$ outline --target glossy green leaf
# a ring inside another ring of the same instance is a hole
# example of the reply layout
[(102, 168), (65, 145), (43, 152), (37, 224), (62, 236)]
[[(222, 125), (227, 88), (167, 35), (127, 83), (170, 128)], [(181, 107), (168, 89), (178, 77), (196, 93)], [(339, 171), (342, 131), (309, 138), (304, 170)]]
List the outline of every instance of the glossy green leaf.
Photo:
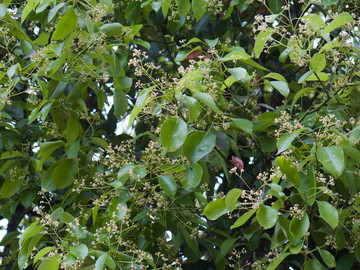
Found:
[(76, 26), (77, 21), (77, 17), (74, 11), (74, 7), (71, 7), (61, 18), (59, 22), (57, 23), (55, 31), (53, 35), (52, 36), (52, 40), (57, 40), (62, 39), (66, 37), (71, 33), (73, 32)]
[(53, 141), (45, 142), (40, 144), (40, 149), (38, 153), (38, 157), (41, 158), (41, 159), (37, 166), (37, 170), (39, 170), (44, 162), (50, 157), (53, 152), (65, 144), (63, 141), (57, 140), (59, 141)]
[(314, 167), (313, 165), (309, 165), (308, 168), (307, 173), (301, 175), (300, 187), (299, 187), (301, 191), (305, 194), (306, 199), (306, 203), (310, 205), (310, 206), (314, 204), (316, 199), (316, 194), (317, 190), (316, 189), (317, 185)]
[(229, 238), (224, 241), (223, 242), (221, 245), (220, 249), (220, 253), (223, 255), (225, 255), (229, 253), (233, 247), (235, 243), (238, 239), (239, 238)]
[(192, 10), (195, 17), (196, 21), (199, 21), (203, 16), (206, 12), (206, 1), (204, 0), (193, 0), (192, 3)]
[(300, 175), (298, 171), (294, 165), (292, 161), (282, 156), (278, 156), (276, 159), (275, 163), (277, 167), (279, 167), (281, 172), (285, 175), (286, 175), (286, 179), (290, 181), (292, 183), (297, 187), (301, 186), (300, 185)]
[(123, 26), (119, 23), (118, 22), (114, 23), (106, 23), (99, 27), (100, 31), (105, 33), (107, 37), (111, 37), (120, 35), (122, 34), (122, 30)]
[(48, 257), (46, 258), (42, 261), (37, 269), (40, 270), (58, 270), (60, 265), (61, 258), (60, 254), (55, 254), (54, 256)]
[[(309, 76), (304, 80), (302, 81), (324, 81), (322, 82), (329, 80), (329, 76), (325, 73), (323, 72), (319, 72), (315, 74), (311, 71), (311, 75), (310, 73)], [(300, 80), (299, 78), (299, 82), (300, 84)]]
[(234, 118), (230, 118), (235, 124), (237, 128), (238, 128), (249, 134), (252, 134), (253, 132), (253, 123), (250, 121), (246, 119)]
[(322, 218), (334, 229), (338, 226), (339, 220), (339, 216), (338, 212), (334, 206), (329, 203), (325, 201), (317, 201), (317, 203), (319, 210), (321, 218)]
[(201, 112), (201, 107), (199, 103), (195, 98), (188, 96), (185, 95), (184, 98), (185, 104), (187, 108), (189, 111), (189, 121), (191, 122), (197, 120)]
[(345, 168), (345, 161), (343, 149), (339, 146), (331, 146), (327, 147), (319, 148), (317, 152), (317, 158), (327, 171), (328, 171), (336, 178), (338, 178), (343, 172)]
[(104, 270), (105, 268), (105, 266), (107, 266), (111, 269), (115, 269), (116, 267), (116, 265), (112, 257), (109, 255), (105, 253), (106, 254), (103, 254), (96, 260), (95, 267), (96, 270)]
[(303, 238), (308, 231), (310, 225), (310, 221), (307, 213), (305, 212), (302, 217), (299, 214), (294, 216), (291, 221), (290, 224), (290, 231), (296, 239), (299, 239)]
[(87, 257), (88, 253), (88, 248), (85, 244), (81, 244), (81, 245), (74, 247), (70, 247), (70, 250), (71, 252), (74, 256), (82, 261)]
[(167, 195), (171, 198), (173, 198), (175, 195), (177, 191), (177, 185), (174, 178), (172, 176), (168, 175), (163, 175), (158, 177), (158, 181), (161, 187), (165, 193)]
[(342, 26), (346, 23), (348, 23), (353, 22), (352, 15), (347, 12), (342, 12), (336, 16), (334, 20), (333, 20), (326, 26), (322, 32), (322, 36), (323, 36), (328, 33), (329, 33), (337, 28), (341, 27)]
[(222, 112), (217, 106), (215, 102), (211, 96), (210, 94), (201, 92), (197, 92), (193, 94), (193, 98), (194, 97), (199, 101), (210, 108), (211, 109), (216, 113), (218, 114), (222, 114)]
[(10, 197), (16, 193), (20, 188), (22, 184), (22, 178), (20, 177), (14, 177), (14, 179), (9, 176), (3, 183), (1, 187), (1, 191), (0, 194), (1, 198), (6, 198)]
[(164, 18), (167, 16), (169, 9), (171, 5), (171, 0), (161, 0), (162, 13), (163, 13)]
[(228, 212), (228, 210), (226, 206), (226, 203), (224, 198), (220, 198), (210, 202), (205, 208), (203, 212), (203, 213), (207, 218), (211, 220), (215, 220), (219, 218), (221, 216)]
[(186, 169), (187, 175), (186, 179), (182, 181), (182, 185), (186, 188), (193, 188), (197, 187), (200, 183), (202, 178), (203, 173), (203, 169), (202, 168), (198, 163), (195, 163), (192, 165), (193, 166)]
[(0, 19), (2, 19), (5, 15), (7, 11), (7, 9), (4, 5), (0, 3)]
[(35, 256), (33, 261), (34, 263), (35, 264), (38, 260), (51, 251), (55, 249), (55, 247), (46, 247), (42, 249), (38, 252), (37, 252), (36, 256)]
[(230, 227), (230, 229), (234, 229), (241, 226), (247, 222), (254, 213), (255, 213), (256, 209), (252, 209), (252, 210), (246, 212), (238, 218), (234, 224)]
[(211, 133), (201, 132), (194, 132), (187, 137), (183, 145), (183, 150), (184, 154), (191, 163), (194, 163), (198, 161), (211, 152), (215, 145), (216, 140), (216, 136), (215, 135)]
[(263, 50), (266, 43), (269, 39), (271, 36), (273, 32), (273, 29), (271, 28), (266, 28), (266, 30), (259, 33), (255, 41), (254, 49), (255, 57), (258, 58), (259, 58), (262, 51)]
[(52, 181), (55, 185), (56, 187), (60, 188), (64, 188), (69, 186), (72, 185), (76, 177), (78, 170), (77, 165), (75, 161), (71, 159), (64, 159), (56, 163), (56, 167), (53, 169), (52, 176)]
[(280, 255), (271, 261), (271, 262), (267, 268), (267, 270), (273, 270), (277, 269), (277, 268), (287, 256), (291, 255), (291, 253), (287, 252), (283, 253), (280, 253)]
[(132, 111), (131, 112), (128, 125), (130, 127), (138, 114), (139, 114), (146, 104), (147, 99), (150, 92), (155, 86), (154, 86), (146, 89), (139, 93), (136, 102)]
[(236, 207), (236, 205), (238, 201), (238, 199), (243, 192), (243, 190), (237, 188), (233, 188), (235, 189), (232, 189), (227, 193), (225, 198), (226, 206), (229, 211), (233, 211)]
[(284, 76), (278, 73), (270, 73), (266, 74), (266, 75), (262, 77), (262, 79), (269, 78), (276, 79), (274, 80), (280, 81), (286, 83), (287, 83), (287, 82)]
[(123, 91), (115, 89), (114, 96), (114, 114), (117, 119), (121, 119), (122, 116), (126, 113), (128, 106), (128, 102), (126, 94)]
[(189, 0), (177, 0), (177, 3), (179, 15), (180, 17), (182, 16), (186, 16), (190, 10), (191, 6), (191, 4)]
[(251, 56), (246, 53), (242, 50), (235, 50), (222, 57), (218, 59), (221, 61), (232, 61), (239, 60), (243, 61), (246, 60), (250, 60)]
[(336, 266), (336, 263), (335, 258), (329, 251), (322, 249), (321, 249), (317, 247), (318, 250), (321, 256), (321, 257), (326, 264), (327, 266), (331, 268)]
[(243, 68), (239, 67), (235, 67), (237, 68), (229, 68), (228, 70), (235, 78), (235, 79), (239, 81), (240, 80), (244, 79), (247, 75), (247, 70)]
[(70, 145), (75, 142), (79, 135), (80, 136), (82, 133), (82, 128), (76, 116), (74, 115), (72, 115), (69, 119), (67, 123), (66, 135), (67, 139), (67, 145)]
[(322, 268), (321, 263), (316, 259), (309, 259), (311, 260), (306, 260), (304, 264), (304, 270), (321, 270)]
[(290, 91), (289, 87), (287, 83), (282, 81), (270, 81), (269, 83), (277, 90), (286, 98), (289, 95)]
[(259, 223), (263, 228), (267, 229), (272, 228), (275, 224), (278, 218), (278, 211), (275, 209), (269, 206), (262, 204), (261, 203), (256, 213), (256, 216)]
[(40, 3), (41, 0), (28, 0), (26, 5), (25, 6), (21, 15), (21, 23), (25, 22), (24, 21), (30, 13), (34, 10), (35, 10), (36, 6)]
[(160, 130), (161, 140), (162, 144), (167, 152), (173, 152), (180, 148), (185, 141), (186, 137), (187, 137), (187, 124), (182, 120), (178, 118), (172, 118), (167, 120), (162, 124), (161, 131)]
[(294, 140), (298, 135), (299, 134), (294, 133), (292, 134), (288, 134), (284, 135), (277, 139), (277, 148), (278, 150), (277, 154), (281, 154), (280, 153), (287, 150), (290, 146)]
[(310, 62), (310, 67), (313, 72), (317, 73), (322, 71), (326, 66), (326, 59), (325, 55), (320, 53), (315, 53), (317, 54), (314, 54)]

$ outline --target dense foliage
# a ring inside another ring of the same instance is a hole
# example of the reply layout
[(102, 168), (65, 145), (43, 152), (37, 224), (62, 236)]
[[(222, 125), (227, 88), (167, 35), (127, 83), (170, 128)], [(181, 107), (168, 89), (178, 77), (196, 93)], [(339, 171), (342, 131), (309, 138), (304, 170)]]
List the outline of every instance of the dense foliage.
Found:
[(360, 13), (357, 0), (228, 0), (67, 0), (3, 0), (0, 6), (0, 181), (0, 217), (8, 220), (7, 233), (1, 242), (0, 269), (7, 269), (238, 269), (350, 269), (360, 268), (360, 87)]

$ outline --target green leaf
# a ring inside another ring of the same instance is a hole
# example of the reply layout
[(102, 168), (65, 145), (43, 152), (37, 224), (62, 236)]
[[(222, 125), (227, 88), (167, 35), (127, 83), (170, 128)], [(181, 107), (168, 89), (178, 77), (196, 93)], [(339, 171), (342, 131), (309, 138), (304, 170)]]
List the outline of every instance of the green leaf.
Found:
[(194, 132), (188, 136), (183, 145), (183, 150), (184, 154), (191, 163), (194, 163), (198, 161), (205, 156), (211, 152), (215, 145), (216, 140), (216, 136), (215, 135), (211, 133), (199, 132)]
[(310, 62), (310, 66), (311, 70), (316, 73), (320, 72), (325, 68), (326, 64), (326, 58), (324, 54), (319, 53), (315, 53), (312, 58)]
[(203, 51), (202, 50), (201, 46), (198, 46), (193, 49), (191, 50), (183, 50), (178, 52), (175, 58), (176, 63), (177, 62), (180, 61), (180, 62), (186, 59), (187, 59), (187, 57), (191, 54), (197, 52), (195, 53), (199, 53), (199, 55), (201, 55)]
[(309, 218), (307, 213), (305, 212), (301, 220), (299, 214), (294, 216), (292, 219), (290, 223), (290, 231), (296, 239), (300, 239), (304, 237), (307, 232), (309, 228), (310, 223)]
[(279, 57), (279, 61), (282, 63), (284, 63), (288, 57), (289, 55), (293, 50), (292, 46), (291, 48), (287, 48), (284, 50), (282, 52)]
[(322, 270), (322, 267), (320, 262), (316, 259), (312, 259), (305, 261), (304, 268), (304, 270)]
[(250, 120), (244, 119), (234, 118), (230, 118), (235, 124), (237, 128), (238, 128), (249, 134), (253, 134), (253, 124)]
[(286, 179), (287, 179), (291, 182), (297, 187), (301, 186), (300, 185), (300, 176), (298, 171), (294, 165), (292, 161), (282, 156), (278, 156), (276, 159), (275, 163), (277, 167), (280, 167), (280, 171), (284, 174), (286, 175)]
[(288, 149), (292, 143), (294, 139), (299, 135), (295, 133), (292, 134), (288, 134), (284, 135), (277, 139), (277, 146), (278, 150), (277, 154), (279, 154), (284, 151)]
[(256, 214), (257, 218), (258, 221), (261, 226), (266, 229), (272, 228), (275, 224), (278, 218), (278, 211), (275, 209), (269, 206), (262, 204), (260, 204), (259, 209), (258, 209)]
[(314, 204), (316, 197), (316, 190), (317, 184), (315, 175), (314, 166), (310, 164), (308, 167), (308, 170), (306, 174), (302, 174), (301, 176), (300, 189), (305, 195), (306, 199), (306, 203), (310, 206)]
[(330, 147), (325, 147), (318, 149), (317, 153), (317, 157), (319, 161), (324, 167), (327, 171), (328, 171), (336, 178), (338, 178), (343, 172), (345, 168), (345, 161), (343, 149), (339, 146), (328, 146)]
[(287, 83), (286, 79), (281, 74), (277, 73), (270, 73), (262, 77), (262, 79), (269, 78), (276, 79), (274, 80), (280, 81), (286, 83)]
[(17, 176), (11, 179), (9, 175), (5, 181), (2, 185), (0, 194), (1, 198), (6, 198), (10, 197), (16, 193), (20, 188), (22, 185), (22, 177)]
[(171, 5), (171, 0), (161, 0), (161, 1), (162, 12), (164, 17), (165, 19), (168, 13), (168, 11)]
[(201, 19), (206, 12), (206, 8), (207, 4), (205, 0), (192, 0), (192, 9), (194, 16), (195, 17), (197, 22)]
[(62, 17), (56, 26), (55, 32), (52, 36), (52, 40), (57, 40), (62, 39), (66, 37), (75, 30), (76, 25), (77, 21), (77, 17), (74, 11), (74, 7), (71, 7)]
[(227, 194), (225, 198), (226, 205), (228, 210), (231, 211), (233, 211), (236, 207), (236, 205), (238, 201), (238, 199), (243, 192), (243, 190), (236, 188), (232, 188)]
[[(305, 80), (302, 81), (325, 81), (329, 80), (329, 78), (327, 74), (323, 72), (319, 72), (315, 74), (311, 71), (311, 72), (308, 77), (307, 76)], [(300, 83), (300, 79), (302, 79), (302, 76), (299, 80), (299, 84)]]
[(189, 0), (177, 0), (178, 12), (178, 13), (180, 17), (185, 16), (187, 15), (191, 7), (191, 4)]
[(226, 203), (224, 198), (220, 198), (210, 202), (205, 208), (203, 212), (203, 213), (207, 218), (211, 220), (215, 220), (219, 218), (221, 216), (228, 212), (228, 210), (226, 206)]
[(122, 116), (126, 113), (128, 105), (128, 102), (126, 94), (121, 90), (119, 90), (115, 89), (114, 96), (114, 115), (117, 119), (121, 119)]
[(248, 60), (252, 57), (246, 53), (242, 50), (235, 50), (222, 57), (218, 58), (218, 60), (223, 61), (243, 60)]
[(308, 78), (312, 75), (313, 75), (313, 71), (311, 70), (305, 73), (299, 78), (298, 82), (299, 84), (305, 82), (303, 81), (307, 81)]
[(102, 254), (97, 260), (95, 264), (95, 269), (98, 270), (104, 270), (105, 265), (111, 268), (111, 269), (115, 269), (116, 267), (116, 265), (114, 261), (111, 256), (105, 253), (106, 254)]
[(201, 107), (199, 103), (195, 98), (188, 96), (184, 95), (186, 96), (183, 97), (187, 108), (189, 111), (189, 121), (191, 122), (196, 120), (199, 116), (201, 112)]
[(228, 71), (234, 76), (237, 81), (244, 79), (247, 75), (247, 70), (243, 68), (239, 67), (235, 67), (237, 68), (229, 68)]
[(255, 57), (258, 58), (259, 58), (262, 51), (266, 43), (271, 36), (273, 32), (273, 30), (272, 28), (268, 28), (264, 31), (259, 33), (255, 41), (254, 49)]
[(317, 201), (317, 203), (319, 210), (321, 218), (322, 218), (334, 229), (338, 226), (339, 218), (338, 212), (337, 211), (335, 207), (329, 203), (325, 201)]
[(224, 255), (228, 254), (231, 250), (233, 246), (238, 239), (239, 238), (229, 238), (222, 242), (222, 243), (220, 247), (220, 252), (223, 256)]
[(166, 120), (162, 125), (160, 134), (161, 136), (161, 140), (162, 144), (167, 152), (173, 152), (180, 148), (183, 144), (185, 142), (187, 135), (187, 127), (186, 123), (182, 120), (178, 118), (173, 118)]
[(136, 102), (132, 111), (131, 112), (129, 120), (128, 127), (130, 127), (138, 114), (139, 114), (146, 104), (146, 101), (150, 92), (156, 86), (154, 86), (143, 90), (138, 96)]
[(119, 23), (117, 22), (115, 23), (109, 23), (103, 24), (103, 25), (99, 27), (100, 31), (105, 33), (107, 37), (111, 37), (120, 35), (121, 33), (122, 35), (122, 30), (123, 26)]
[(96, 137), (91, 137), (90, 139), (105, 150), (108, 148), (108, 144), (107, 143), (104, 139)]
[(233, 229), (241, 226), (247, 222), (251, 216), (255, 213), (256, 209), (251, 209), (253, 210), (248, 211), (239, 217), (236, 221), (230, 228), (231, 229)]
[(60, 254), (55, 254), (54, 256), (48, 257), (43, 260), (40, 264), (38, 268), (38, 270), (57, 270), (59, 269), (61, 257)]
[(186, 170), (187, 174), (187, 177), (182, 181), (182, 185), (186, 188), (194, 188), (200, 184), (202, 177), (203, 173), (203, 169), (202, 168), (198, 163), (194, 163), (192, 166), (192, 168), (188, 167)]
[(342, 255), (339, 259), (337, 257), (336, 266), (335, 270), (349, 270), (353, 269), (352, 266), (355, 260), (354, 259), (354, 254), (350, 253)]
[(27, 17), (36, 7), (40, 2), (42, 0), (28, 0), (28, 1), (23, 10), (21, 16), (21, 22), (22, 24)]
[(171, 198), (173, 198), (175, 195), (177, 191), (177, 185), (174, 178), (172, 176), (168, 175), (161, 175), (163, 176), (158, 176), (158, 181), (161, 187), (165, 193), (167, 195)]
[(334, 257), (329, 251), (322, 249), (321, 250), (318, 246), (317, 248), (318, 250), (321, 256), (321, 257), (326, 264), (327, 266), (331, 268), (336, 266), (336, 262)]
[(7, 9), (4, 5), (0, 3), (0, 19), (1, 19), (6, 15)]
[(55, 185), (56, 187), (60, 188), (64, 188), (69, 186), (72, 185), (76, 177), (78, 170), (77, 165), (75, 161), (71, 159), (64, 159), (58, 162), (57, 161), (56, 166), (53, 170), (52, 175), (52, 181)]
[(82, 261), (87, 257), (88, 253), (88, 248), (85, 244), (81, 244), (81, 245), (75, 247), (71, 246), (70, 249), (71, 252), (74, 256)]
[(194, 96), (196, 99), (204, 104), (214, 111), (214, 112), (218, 114), (222, 114), (223, 113), (217, 106), (215, 102), (211, 96), (210, 94), (201, 92), (197, 92), (193, 94), (193, 98)]
[(38, 252), (37, 253), (35, 257), (34, 258), (33, 263), (35, 264), (38, 260), (51, 251), (55, 249), (55, 247), (46, 247), (42, 249)]
[(269, 81), (270, 84), (277, 90), (286, 98), (290, 92), (290, 91), (289, 87), (287, 83), (282, 81)]
[(291, 107), (291, 111), (292, 111), (298, 99), (302, 97), (308, 92), (313, 92), (317, 91), (315, 89), (311, 87), (306, 87), (308, 88), (304, 88), (297, 92), (296, 93), (292, 100)]
[(67, 123), (66, 135), (67, 141), (67, 145), (70, 145), (75, 142), (78, 137), (79, 136), (80, 136), (82, 132), (82, 128), (75, 114), (71, 115)]
[(267, 270), (273, 270), (277, 269), (277, 268), (280, 264), (287, 256), (291, 255), (291, 253), (287, 252), (285, 253), (280, 253), (280, 254), (277, 258), (273, 259), (267, 268)]
[(326, 26), (322, 32), (322, 36), (323, 36), (328, 33), (329, 33), (335, 29), (340, 27), (347, 23), (353, 22), (353, 19), (351, 15), (347, 12), (343, 12), (339, 14), (338, 14), (333, 21)]

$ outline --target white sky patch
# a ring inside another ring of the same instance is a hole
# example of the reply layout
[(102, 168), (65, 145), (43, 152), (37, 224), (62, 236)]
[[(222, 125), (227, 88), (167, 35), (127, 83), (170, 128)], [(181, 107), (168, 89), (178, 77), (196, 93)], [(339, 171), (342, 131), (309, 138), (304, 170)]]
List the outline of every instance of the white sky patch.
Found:
[[(8, 220), (7, 219), (3, 219), (1, 220), (0, 221), (0, 240), (1, 242), (4, 236), (5, 236), (7, 232), (6, 229), (8, 224)], [(0, 246), (0, 252), (3, 252), (4, 251), (4, 247), (2, 246)]]

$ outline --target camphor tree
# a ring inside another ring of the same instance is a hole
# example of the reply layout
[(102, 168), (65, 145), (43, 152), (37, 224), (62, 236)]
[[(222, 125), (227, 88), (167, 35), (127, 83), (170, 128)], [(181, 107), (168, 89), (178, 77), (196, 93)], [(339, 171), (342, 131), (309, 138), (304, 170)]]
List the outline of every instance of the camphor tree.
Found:
[(1, 241), (0, 269), (330, 269), (358, 269), (360, 265), (360, 153), (359, 149), (360, 79), (360, 14), (357, 0), (228, 0), (71, 0), (3, 0), (0, 6), (0, 184), (0, 217), (7, 220), (6, 234)]

